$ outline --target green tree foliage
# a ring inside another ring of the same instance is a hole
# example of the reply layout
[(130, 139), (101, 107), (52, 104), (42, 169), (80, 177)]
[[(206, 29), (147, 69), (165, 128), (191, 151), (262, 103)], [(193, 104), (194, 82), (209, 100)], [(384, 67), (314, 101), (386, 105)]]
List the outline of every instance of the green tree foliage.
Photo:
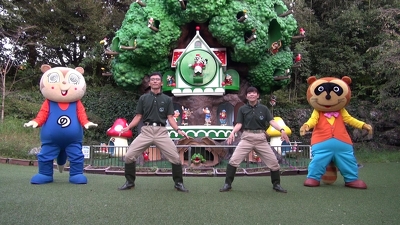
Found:
[(360, 99), (364, 99), (380, 101), (387, 99), (388, 91), (392, 92), (390, 96), (398, 97), (397, 84), (399, 56), (399, 10), (400, 5), (399, 1), (394, 0), (376, 1), (345, 1), (341, 0), (331, 1), (313, 0), (310, 4), (317, 19), (319, 28), (317, 33), (309, 37), (310, 42), (313, 47), (310, 49), (312, 65), (311, 69), (315, 75), (322, 76), (333, 76), (340, 77), (346, 75), (350, 76), (353, 81), (353, 96)]
[(372, 62), (371, 66), (373, 71), (373, 82), (370, 83), (373, 88), (373, 94), (377, 97), (379, 108), (388, 109), (400, 110), (400, 35), (400, 7), (394, 8), (381, 8), (377, 10), (377, 18), (380, 22), (384, 37), (382, 43), (377, 46), (371, 48), (366, 51), (376, 58)]
[[(365, 53), (368, 48), (379, 43), (379, 36), (371, 35), (379, 33), (373, 16), (371, 16), (372, 12), (365, 12), (354, 5), (345, 10), (332, 12), (331, 18), (324, 24), (318, 34), (312, 38), (314, 45), (311, 53), (319, 55), (313, 59), (313, 69), (317, 74), (333, 76), (340, 76), (347, 75), (352, 77), (357, 83), (361, 83), (363, 79), (356, 79), (359, 77), (364, 77), (368, 72), (365, 68), (366, 65), (364, 63), (368, 61), (369, 56)], [(324, 41), (318, 41), (315, 39), (322, 39), (323, 37)]]
[(22, 15), (25, 23), (36, 27), (25, 33), (24, 40), (27, 41), (27, 46), (24, 50), (27, 57), (27, 62), (32, 67), (40, 67), (39, 63), (41, 64), (45, 63), (54, 66), (68, 66), (70, 67), (83, 66), (85, 70), (85, 76), (88, 83), (101, 83), (98, 75), (101, 74), (101, 68), (108, 64), (107, 59), (100, 57), (103, 48), (99, 43), (103, 38), (114, 33), (121, 20), (121, 16), (125, 13), (113, 5), (111, 1), (91, 0), (70, 1), (64, 0), (53, 0), (43, 1), (39, 0), (27, 1), (15, 1), (15, 4)]
[[(208, 29), (221, 45), (229, 48), (229, 55), (233, 61), (249, 64), (250, 69), (249, 76), (253, 85), (260, 87), (262, 91), (268, 92), (273, 88), (279, 88), (287, 84), (287, 81), (274, 81), (273, 77), (284, 73), (293, 63), (293, 54), (288, 47), (291, 41), (291, 37), (297, 32), (297, 23), (292, 15), (284, 17), (278, 17), (289, 9), (281, 0), (253, 1), (195, 0), (188, 1), (186, 10), (182, 10), (178, 1), (174, 0), (157, 1), (151, 0), (146, 1), (146, 7), (142, 7), (138, 4), (134, 3), (130, 6), (120, 30), (116, 34), (112, 42), (112, 49), (120, 54), (114, 60), (112, 69), (115, 81), (121, 86), (140, 85), (144, 76), (156, 69), (163, 71), (170, 70), (170, 55), (181, 34), (181, 26), (188, 23), (208, 24)], [(273, 56), (268, 52), (272, 43), (279, 40), (283, 43), (279, 53)], [(154, 18), (154, 26), (160, 30), (156, 32), (147, 27), (149, 18)], [(238, 22), (237, 19), (246, 12), (248, 18), (243, 22)], [(256, 40), (246, 44), (247, 37), (256, 34)], [(126, 50), (120, 46), (136, 46), (136, 50)]]
[[(13, 3), (15, 2), (10, 0), (6, 0), (1, 2), (0, 9), (0, 36), (3, 38), (12, 36), (15, 31), (16, 31), (18, 26), (19, 26), (23, 23), (23, 19), (20, 13), (17, 9), (17, 6)], [(5, 44), (2, 41), (1, 44)]]

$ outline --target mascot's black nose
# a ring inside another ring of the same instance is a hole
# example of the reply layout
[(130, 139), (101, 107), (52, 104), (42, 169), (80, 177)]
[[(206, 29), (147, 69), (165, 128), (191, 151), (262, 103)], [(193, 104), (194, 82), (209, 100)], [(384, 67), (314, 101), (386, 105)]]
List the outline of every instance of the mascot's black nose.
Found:
[(331, 98), (331, 97), (328, 93), (328, 96), (327, 94), (325, 98), (328, 100), (332, 99)]

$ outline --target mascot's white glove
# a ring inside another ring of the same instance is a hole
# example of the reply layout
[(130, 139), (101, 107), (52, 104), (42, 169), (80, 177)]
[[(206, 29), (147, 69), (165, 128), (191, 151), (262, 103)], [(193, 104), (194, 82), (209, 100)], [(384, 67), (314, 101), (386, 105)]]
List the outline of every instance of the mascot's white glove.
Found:
[(91, 122), (89, 122), (84, 125), (85, 129), (89, 129), (91, 127), (97, 127), (98, 125), (99, 124), (95, 124)]
[(24, 124), (24, 127), (29, 127), (36, 128), (38, 125), (38, 123), (32, 120), (33, 121), (29, 121), (29, 122)]

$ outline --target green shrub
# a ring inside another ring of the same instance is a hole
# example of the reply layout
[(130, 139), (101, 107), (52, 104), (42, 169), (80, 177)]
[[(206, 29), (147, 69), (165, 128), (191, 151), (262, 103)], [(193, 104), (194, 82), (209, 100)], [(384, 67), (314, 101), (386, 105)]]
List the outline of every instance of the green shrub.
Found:
[(85, 144), (98, 144), (101, 142), (107, 142), (103, 140), (108, 139), (106, 132), (113, 124), (117, 118), (125, 118), (128, 123), (132, 120), (135, 114), (136, 102), (139, 96), (136, 92), (132, 91), (121, 90), (121, 88), (116, 88), (109, 85), (102, 87), (88, 89), (82, 100), (87, 112), (89, 120), (98, 124), (97, 128), (92, 129), (85, 131)]
[(44, 98), (40, 92), (32, 91), (28, 92), (28, 91), (22, 92), (15, 92), (10, 94), (6, 96), (5, 103), (5, 116), (11, 116), (15, 118), (23, 119), (28, 121), (35, 118), (44, 100)]
[(39, 135), (40, 129), (24, 128), (23, 125), (26, 121), (25, 120), (11, 117), (5, 117), (4, 122), (0, 126), (0, 156), (4, 157), (26, 159), (33, 159), (36, 157), (27, 155), (31, 149), (35, 147), (39, 147), (41, 145)]

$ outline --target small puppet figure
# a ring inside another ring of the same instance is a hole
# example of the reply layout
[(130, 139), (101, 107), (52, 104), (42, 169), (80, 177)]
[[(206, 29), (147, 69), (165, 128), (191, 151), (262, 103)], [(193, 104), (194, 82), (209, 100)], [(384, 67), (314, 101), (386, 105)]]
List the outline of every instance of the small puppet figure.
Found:
[(151, 18), (149, 18), (148, 23), (148, 27), (152, 27), (154, 22), (154, 20), (151, 16)]
[(180, 114), (179, 110), (175, 110), (174, 113), (173, 117), (175, 121), (175, 122), (179, 123), (179, 118)]
[(192, 112), (192, 111), (189, 110), (189, 109), (182, 106), (182, 124), (183, 126), (187, 126), (188, 124), (188, 117), (191, 116)]
[(295, 6), (295, 2), (296, 1), (292, 0), (293, 1), (289, 3), (289, 9), (293, 9)]
[(108, 39), (107, 37), (104, 37), (104, 39), (102, 39), (99, 43), (103, 45), (104, 49), (104, 50), (108, 50), (109, 46)]
[(89, 121), (86, 114), (84, 106), (80, 100), (83, 96), (86, 90), (86, 84), (83, 75), (84, 71), (82, 67), (78, 67), (74, 69), (65, 67), (59, 67), (51, 68), (51, 66), (45, 64), (40, 67), (43, 74), (40, 83), (40, 88), (41, 92), (46, 99), (43, 104), (36, 118), (24, 124), (24, 127), (42, 127), (40, 132), (41, 146), (41, 152), (37, 155), (38, 159), (38, 174), (34, 175), (31, 180), (31, 184), (41, 184), (53, 182), (53, 161), (56, 157), (58, 165), (62, 166), (66, 163), (67, 157), (70, 162), (70, 173), (69, 182), (76, 184), (87, 184), (87, 178), (83, 175), (84, 157), (82, 150), (83, 128), (88, 129), (98, 125)]
[(274, 107), (275, 106), (277, 101), (277, 97), (274, 95), (273, 94), (270, 98), (270, 102), (269, 102), (272, 107)]
[(220, 123), (222, 126), (226, 126), (227, 125), (226, 121), (227, 115), (226, 110), (223, 109), (220, 113), (219, 115)]
[(203, 76), (203, 70), (205, 69), (208, 62), (208, 60), (207, 59), (203, 59), (201, 55), (197, 53), (194, 59), (194, 63), (193, 64), (189, 64), (189, 67), (192, 67), (194, 71), (194, 76)]
[(232, 76), (230, 74), (226, 74), (225, 77), (224, 81), (222, 82), (222, 86), (231, 86), (233, 82)]
[(211, 125), (211, 113), (209, 109), (208, 108), (208, 107), (204, 108), (203, 107), (203, 112), (205, 115), (205, 124), (203, 125)]
[[(304, 183), (304, 186), (314, 187), (319, 186), (322, 177), (324, 173), (332, 170), (332, 165), (328, 167), (331, 162), (338, 168), (344, 179), (346, 187), (361, 189), (366, 189), (367, 185), (362, 180), (358, 179), (358, 168), (356, 159), (353, 152), (353, 144), (345, 126), (347, 124), (355, 128), (367, 130), (372, 136), (372, 126), (351, 116), (344, 107), (350, 102), (351, 96), (351, 91), (349, 85), (352, 83), (350, 77), (345, 76), (341, 79), (332, 77), (326, 77), (318, 79), (313, 75), (306, 80), (309, 85), (307, 92), (307, 99), (309, 103), (314, 109), (311, 116), (308, 121), (301, 126), (300, 131), (301, 136), (305, 135), (310, 129), (313, 129), (311, 140), (312, 153), (313, 157), (308, 167), (308, 173), (307, 178)], [(336, 180), (336, 173), (335, 178), (329, 182), (332, 183)]]
[(276, 41), (278, 42), (273, 42), (270, 49), (270, 53), (273, 55), (274, 55), (278, 52), (282, 45), (281, 40)]
[(171, 87), (175, 87), (176, 86), (175, 82), (175, 78), (171, 75), (168, 75), (167, 78), (167, 86)]

